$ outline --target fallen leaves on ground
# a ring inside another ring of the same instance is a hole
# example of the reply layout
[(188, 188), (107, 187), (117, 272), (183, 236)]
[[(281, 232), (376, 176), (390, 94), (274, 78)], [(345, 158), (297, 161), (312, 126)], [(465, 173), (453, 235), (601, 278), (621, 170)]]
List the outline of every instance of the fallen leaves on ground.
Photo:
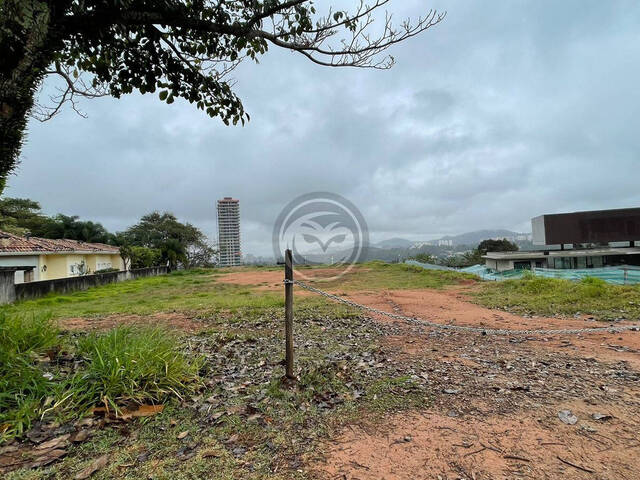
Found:
[(85, 468), (75, 475), (74, 480), (85, 480), (92, 476), (96, 472), (100, 470), (106, 466), (110, 456), (105, 454), (94, 460)]

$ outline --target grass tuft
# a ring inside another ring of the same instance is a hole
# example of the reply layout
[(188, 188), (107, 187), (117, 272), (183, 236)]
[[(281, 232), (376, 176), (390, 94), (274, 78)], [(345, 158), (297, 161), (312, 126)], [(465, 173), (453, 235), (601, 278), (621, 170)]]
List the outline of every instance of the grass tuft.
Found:
[(71, 388), (75, 395), (75, 402), (88, 406), (100, 403), (117, 411), (121, 406), (132, 402), (138, 404), (163, 402), (170, 396), (180, 397), (186, 392), (193, 391), (198, 385), (199, 360), (190, 359), (182, 352), (177, 337), (166, 329), (156, 328), (118, 327), (108, 332), (100, 334), (92, 334), (79, 341), (78, 349), (80, 354), (88, 359), (86, 368), (72, 379)]
[(48, 314), (9, 315), (0, 312), (0, 441), (21, 434), (30, 427), (31, 423), (39, 414), (41, 405), (52, 390), (52, 382), (45, 377), (37, 361), (37, 356), (58, 346), (59, 340), (57, 328)]

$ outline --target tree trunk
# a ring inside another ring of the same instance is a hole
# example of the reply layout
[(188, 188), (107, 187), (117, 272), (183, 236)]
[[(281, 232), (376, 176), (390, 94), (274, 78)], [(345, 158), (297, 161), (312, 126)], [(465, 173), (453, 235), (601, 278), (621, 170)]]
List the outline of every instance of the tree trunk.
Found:
[(0, 80), (0, 195), (8, 176), (17, 166), (29, 115), (34, 103), (34, 96), (48, 66), (52, 63), (55, 51), (54, 40), (49, 36), (50, 16), (49, 2), (37, 0), (4, 0), (0, 13)]

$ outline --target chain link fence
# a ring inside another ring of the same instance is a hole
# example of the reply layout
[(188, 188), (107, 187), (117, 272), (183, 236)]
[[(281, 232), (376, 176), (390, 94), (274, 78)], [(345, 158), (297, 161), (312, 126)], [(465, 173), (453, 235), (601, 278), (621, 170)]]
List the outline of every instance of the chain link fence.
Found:
[(537, 335), (543, 336), (548, 335), (562, 335), (600, 333), (619, 333), (629, 331), (640, 331), (640, 327), (635, 325), (615, 326), (583, 328), (553, 329), (528, 329), (524, 330), (504, 329), (496, 329), (480, 327), (449, 324), (442, 324), (423, 319), (398, 314), (384, 311), (379, 309), (358, 303), (324, 291), (297, 280), (285, 280), (284, 283), (297, 285), (306, 290), (343, 304), (366, 311), (391, 318), (408, 322), (413, 324), (441, 330), (456, 331), (486, 335), (528, 336)]

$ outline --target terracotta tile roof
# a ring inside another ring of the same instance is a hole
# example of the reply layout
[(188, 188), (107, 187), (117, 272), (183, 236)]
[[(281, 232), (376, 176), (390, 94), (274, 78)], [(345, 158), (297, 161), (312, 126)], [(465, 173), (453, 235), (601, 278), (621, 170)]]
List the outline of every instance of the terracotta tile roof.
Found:
[(44, 253), (85, 252), (115, 254), (119, 254), (119, 248), (114, 246), (98, 243), (91, 243), (74, 240), (64, 239), (47, 239), (35, 237), (24, 237), (1, 231), (0, 232), (0, 254), (5, 253), (13, 253), (40, 252)]

